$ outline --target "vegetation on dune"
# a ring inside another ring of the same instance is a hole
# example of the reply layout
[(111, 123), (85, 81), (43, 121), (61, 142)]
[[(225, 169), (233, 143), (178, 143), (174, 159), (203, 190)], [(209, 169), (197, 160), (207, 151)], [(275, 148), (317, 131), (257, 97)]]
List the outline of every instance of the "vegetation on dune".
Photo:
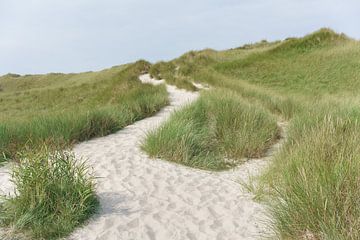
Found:
[(262, 183), (269, 187), (273, 199), (270, 203), (271, 211), (275, 221), (275, 230), (283, 239), (300, 238), (306, 235), (311, 235), (315, 239), (359, 239), (360, 218), (360, 207), (358, 197), (360, 193), (359, 181), (360, 177), (360, 148), (359, 144), (360, 138), (360, 126), (358, 120), (360, 116), (360, 109), (349, 108), (345, 106), (337, 107), (328, 107), (322, 106), (310, 110), (310, 112), (296, 117), (292, 120), (289, 131), (289, 140), (281, 151), (276, 157), (272, 166), (262, 178)]
[(289, 38), (281, 44), (277, 46), (269, 52), (274, 53), (282, 52), (286, 54), (295, 52), (296, 53), (303, 53), (314, 49), (318, 49), (323, 47), (332, 46), (339, 44), (343, 44), (343, 43), (351, 40), (344, 34), (338, 34), (331, 29), (323, 28), (313, 33), (301, 38)]
[[(146, 69), (155, 77), (189, 90), (196, 90), (191, 82), (202, 82), (212, 86), (212, 90), (202, 93), (199, 100), (172, 115), (168, 122), (147, 136), (142, 146), (150, 155), (201, 169), (218, 170), (229, 168), (245, 157), (260, 157), (278, 136), (277, 120), (286, 120), (290, 122), (285, 145), (275, 157), (269, 169), (260, 179), (259, 191), (268, 195), (265, 199), (273, 218), (271, 225), (281, 239), (359, 239), (360, 217), (359, 199), (360, 159), (359, 93), (360, 85), (360, 43), (329, 29), (322, 29), (302, 38), (292, 38), (271, 43), (264, 41), (225, 51), (204, 50), (190, 52), (169, 62), (160, 62), (151, 66), (143, 61), (94, 73), (72, 74), (59, 74), (20, 76), (12, 74), (0, 77), (0, 115), (0, 152), (5, 152), (4, 157), (14, 157), (19, 150), (26, 148), (35, 148), (44, 143), (57, 148), (67, 146), (73, 142), (111, 133), (136, 120), (152, 114), (167, 102), (166, 89), (162, 86), (141, 85), (136, 77)], [(50, 159), (69, 159), (63, 165), (49, 164), (42, 153), (30, 153), (14, 171), (15, 182), (23, 191), (13, 199), (7, 199), (1, 210), (6, 213), (0, 218), (3, 224), (14, 225), (27, 231), (32, 235), (45, 238), (65, 235), (75, 226), (84, 220), (96, 205), (95, 200), (86, 205), (74, 219), (68, 214), (81, 200), (74, 189), (88, 190), (93, 188), (91, 176), (83, 184), (84, 188), (70, 184), (64, 193), (61, 182), (33, 174), (64, 168), (73, 173), (65, 177), (64, 182), (71, 181), (76, 185), (73, 177), (86, 175), (74, 173), (75, 169), (83, 169), (82, 173), (86, 172), (86, 166), (72, 164), (72, 157), (63, 153), (51, 155)], [(39, 195), (35, 195), (26, 179), (39, 178)], [(44, 195), (49, 194), (51, 200), (64, 199), (59, 206), (61, 212), (54, 208), (54, 204), (42, 201)], [(46, 226), (40, 218), (51, 219)], [(65, 168), (70, 161), (71, 168)]]
[(203, 93), (199, 100), (193, 104), (175, 113), (168, 122), (158, 129), (148, 135), (143, 145), (144, 150), (148, 152), (150, 156), (162, 158), (189, 166), (199, 168), (210, 170), (222, 170), (234, 166), (234, 160), (241, 160), (244, 158), (261, 157), (265, 151), (274, 141), (278, 136), (277, 124), (275, 118), (262, 108), (254, 108), (244, 99), (232, 92), (223, 90), (216, 90)]
[(46, 143), (50, 146), (68, 146), (73, 143), (99, 136), (103, 136), (116, 131), (137, 120), (152, 115), (168, 102), (166, 88), (162, 86), (145, 85), (139, 82), (138, 77), (149, 66), (147, 62), (140, 61), (134, 64), (115, 68), (97, 73), (86, 73), (77, 75), (53, 74), (35, 77), (31, 76), (13, 78), (9, 80), (9, 76), (3, 77), (0, 81), (4, 87), (4, 91), (0, 93), (2, 101), (0, 108), (4, 113), (0, 118), (0, 159), (16, 158), (16, 153), (27, 147), (34, 147)]
[(94, 180), (85, 163), (77, 161), (71, 153), (59, 151), (53, 152), (49, 152), (45, 146), (40, 151), (24, 154), (21, 159), (21, 163), (14, 166), (12, 175), (12, 179), (16, 187), (15, 197), (6, 197), (0, 204), (0, 225), (10, 227), (16, 231), (20, 231), (26, 235), (35, 239), (54, 239), (68, 235), (75, 227), (82, 223), (97, 210), (98, 205), (98, 201), (95, 195)]
[[(183, 79), (208, 83), (214, 88), (220, 88), (230, 90), (250, 102), (253, 108), (264, 108), (279, 118), (289, 120), (288, 139), (281, 151), (277, 154), (268, 171), (262, 176), (259, 188), (269, 196), (266, 200), (273, 218), (271, 225), (281, 239), (359, 239), (360, 208), (358, 197), (360, 192), (359, 183), (360, 176), (359, 125), (360, 110), (358, 93), (360, 88), (360, 43), (341, 34), (336, 33), (329, 29), (322, 29), (302, 38), (291, 38), (273, 43), (263, 42), (235, 49), (219, 52), (206, 50), (187, 54), (166, 64), (172, 64), (177, 70), (177, 79), (171, 81), (175, 84)], [(164, 66), (160, 75), (170, 74)]]
[(166, 79), (166, 81), (170, 84), (176, 85), (177, 87), (185, 89), (190, 91), (194, 91), (197, 89), (196, 88), (189, 79), (185, 78), (178, 74), (178, 70), (175, 65), (171, 63), (160, 62), (155, 64), (151, 67), (149, 72), (151, 76), (152, 77), (156, 79)]

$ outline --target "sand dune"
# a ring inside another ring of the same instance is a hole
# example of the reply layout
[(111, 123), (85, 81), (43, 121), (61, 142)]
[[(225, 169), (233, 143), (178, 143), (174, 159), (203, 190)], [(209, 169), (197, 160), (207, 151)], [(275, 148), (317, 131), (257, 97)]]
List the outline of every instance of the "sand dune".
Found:
[[(114, 134), (82, 143), (75, 146), (74, 151), (77, 156), (88, 160), (97, 178), (97, 192), (101, 205), (99, 212), (87, 223), (72, 234), (68, 239), (79, 240), (104, 239), (108, 240), (119, 239), (159, 240), (202, 239), (234, 240), (245, 239), (261, 239), (263, 235), (269, 237), (270, 233), (265, 224), (266, 216), (264, 206), (252, 200), (253, 195), (245, 190), (239, 182), (248, 182), (249, 177), (258, 175), (268, 163), (267, 159), (261, 159), (251, 160), (230, 171), (217, 173), (193, 169), (158, 159), (151, 159), (141, 151), (140, 146), (148, 131), (156, 128), (168, 118), (172, 112), (193, 101), (198, 97), (198, 93), (193, 93), (178, 89), (173, 86), (166, 86), (170, 96), (170, 104), (154, 116), (137, 122)], [(9, 192), (12, 188), (6, 168), (0, 168), (0, 191)], [(157, 84), (162, 83), (152, 79), (147, 75), (143, 75), (139, 79), (145, 83)], [(279, 147), (280, 142), (269, 151), (269, 156)]]

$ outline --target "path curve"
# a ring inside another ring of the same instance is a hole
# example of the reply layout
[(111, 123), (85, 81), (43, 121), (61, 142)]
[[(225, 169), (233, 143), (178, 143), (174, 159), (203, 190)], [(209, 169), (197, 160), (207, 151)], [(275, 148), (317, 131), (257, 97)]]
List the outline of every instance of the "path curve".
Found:
[[(89, 163), (93, 166), (95, 175), (99, 177), (97, 185), (97, 191), (102, 208), (99, 213), (92, 218), (88, 224), (74, 232), (69, 239), (103, 239), (176, 240), (191, 239), (195, 240), (208, 239), (235, 239), (258, 239), (262, 234), (266, 234), (264, 207), (252, 200), (253, 195), (245, 191), (237, 181), (237, 177), (246, 178), (265, 166), (264, 161), (246, 163), (232, 171), (224, 173), (214, 173), (190, 168), (158, 159), (151, 159), (139, 149), (141, 142), (145, 137), (147, 132), (156, 128), (162, 123), (167, 120), (172, 112), (193, 101), (198, 97), (198, 93), (187, 92), (172, 86), (166, 85), (170, 98), (170, 104), (154, 116), (137, 122), (114, 134), (79, 144), (74, 149), (76, 155), (89, 159)], [(162, 82), (151, 79), (149, 75), (141, 75), (140, 80), (145, 83), (157, 84)]]

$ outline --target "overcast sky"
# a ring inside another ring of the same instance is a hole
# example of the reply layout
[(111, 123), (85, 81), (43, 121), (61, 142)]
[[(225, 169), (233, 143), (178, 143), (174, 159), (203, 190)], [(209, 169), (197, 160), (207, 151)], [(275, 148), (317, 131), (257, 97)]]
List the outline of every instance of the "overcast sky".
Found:
[(152, 61), (172, 59), (187, 51), (206, 48), (223, 49), (236, 47), (246, 43), (258, 41), (262, 39), (274, 40), (283, 39), (290, 36), (301, 36), (323, 27), (330, 27), (339, 32), (343, 32), (352, 37), (360, 39), (360, 0), (189, 0), (24, 0), (0, 0), (0, 75), (10, 72), (17, 73), (76, 72), (100, 69), (141, 59)]

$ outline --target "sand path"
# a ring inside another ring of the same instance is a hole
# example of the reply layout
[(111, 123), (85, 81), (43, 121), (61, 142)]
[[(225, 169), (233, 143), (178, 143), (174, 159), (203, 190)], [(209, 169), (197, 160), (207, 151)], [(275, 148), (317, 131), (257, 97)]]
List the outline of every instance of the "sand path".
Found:
[[(193, 101), (197, 98), (199, 94), (180, 90), (173, 86), (167, 86), (171, 103), (154, 116), (137, 122), (112, 135), (95, 139), (76, 145), (74, 151), (76, 155), (87, 159), (97, 177), (97, 192), (101, 205), (99, 212), (87, 223), (82, 227), (76, 230), (68, 239), (85, 240), (97, 239), (110, 240), (116, 239), (125, 240), (129, 239), (144, 240), (216, 239), (220, 240), (259, 239), (270, 234), (265, 225), (266, 215), (264, 206), (254, 201), (252, 195), (243, 188), (239, 181), (247, 182), (250, 177), (257, 176), (268, 164), (272, 154), (281, 145), (281, 141), (269, 150), (268, 157), (263, 159), (250, 160), (236, 168), (229, 171), (217, 173), (194, 169), (157, 159), (151, 159), (140, 150), (140, 145), (149, 130), (155, 129), (169, 117), (172, 112)], [(8, 182), (8, 174), (4, 173), (0, 173), (0, 191), (12, 189)], [(147, 75), (143, 75), (139, 79), (145, 83), (161, 84), (161, 82), (152, 79)]]
[[(94, 167), (95, 175), (99, 176), (97, 190), (102, 207), (99, 213), (86, 225), (71, 235), (70, 239), (132, 239), (169, 240), (192, 239), (196, 240), (205, 239), (235, 239), (259, 239), (262, 234), (269, 235), (264, 224), (266, 217), (264, 207), (252, 200), (253, 195), (249, 193), (236, 181), (240, 180), (247, 181), (248, 177), (256, 175), (267, 165), (266, 159), (250, 161), (233, 170), (220, 173), (213, 173), (194, 169), (157, 159), (151, 159), (140, 150), (140, 144), (148, 131), (154, 129), (167, 120), (172, 112), (193, 101), (198, 97), (198, 93), (192, 93), (177, 89), (173, 86), (166, 86), (170, 96), (170, 104), (154, 116), (137, 122), (114, 134), (77, 145), (74, 150), (77, 155), (89, 159), (90, 164)], [(144, 82), (157, 84), (162, 82), (150, 79), (149, 75), (144, 75), (139, 78)]]

